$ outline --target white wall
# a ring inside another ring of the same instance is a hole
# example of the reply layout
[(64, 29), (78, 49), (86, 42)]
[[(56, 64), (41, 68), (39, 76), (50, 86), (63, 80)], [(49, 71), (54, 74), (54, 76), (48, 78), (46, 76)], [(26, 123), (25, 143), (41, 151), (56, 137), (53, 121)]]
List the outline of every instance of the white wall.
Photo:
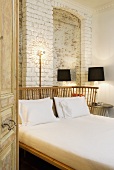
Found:
[[(93, 36), (92, 43), (93, 41), (92, 48), (92, 65), (95, 66), (104, 66), (105, 76), (105, 82), (100, 82), (99, 85), (99, 89), (98, 96), (97, 100), (100, 101), (108, 103), (114, 105), (114, 8), (113, 8), (110, 6), (109, 8), (103, 9), (95, 13), (93, 17)], [(109, 109), (109, 111), (110, 115), (114, 117), (114, 109)]]

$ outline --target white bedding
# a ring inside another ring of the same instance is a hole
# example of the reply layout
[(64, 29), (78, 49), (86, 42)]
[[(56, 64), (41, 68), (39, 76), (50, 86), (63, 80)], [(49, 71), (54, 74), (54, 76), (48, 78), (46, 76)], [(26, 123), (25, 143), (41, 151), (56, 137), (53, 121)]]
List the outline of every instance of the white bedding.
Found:
[(70, 119), (66, 119), (51, 123), (44, 124), (32, 126), (20, 126), (19, 131), (19, 141), (38, 150), (49, 156), (50, 156), (59, 161), (66, 164), (75, 169), (80, 170), (114, 170), (114, 119), (112, 118), (103, 117), (94, 115), (88, 115), (90, 116), (86, 116)]

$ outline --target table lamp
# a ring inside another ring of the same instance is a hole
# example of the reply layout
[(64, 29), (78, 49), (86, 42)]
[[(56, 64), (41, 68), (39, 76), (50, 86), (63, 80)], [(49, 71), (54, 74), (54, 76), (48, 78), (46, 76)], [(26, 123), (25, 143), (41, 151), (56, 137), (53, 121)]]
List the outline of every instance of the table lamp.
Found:
[(57, 72), (57, 81), (71, 81), (71, 78), (70, 69), (58, 69)]
[(105, 80), (104, 73), (104, 68), (102, 67), (89, 67), (88, 70), (88, 81), (104, 81)]

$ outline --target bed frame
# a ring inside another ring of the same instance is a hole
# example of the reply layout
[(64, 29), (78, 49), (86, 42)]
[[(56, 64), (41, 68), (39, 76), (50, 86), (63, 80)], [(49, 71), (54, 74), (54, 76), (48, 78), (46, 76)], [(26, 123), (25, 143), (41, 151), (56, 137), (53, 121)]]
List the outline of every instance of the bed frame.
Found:
[[(93, 112), (92, 104), (95, 103), (96, 97), (96, 95), (98, 87), (94, 87), (80, 86), (63, 86), (61, 87), (56, 86), (52, 87), (23, 87), (19, 88), (19, 98), (25, 100), (37, 99), (49, 97), (53, 99), (55, 97), (68, 97), (81, 96), (85, 96), (86, 101), (91, 113)], [(40, 158), (49, 163), (63, 170), (73, 170), (72, 168), (50, 157), (42, 153), (37, 150), (26, 145), (20, 142), (19, 143), (19, 147), (25, 150)]]

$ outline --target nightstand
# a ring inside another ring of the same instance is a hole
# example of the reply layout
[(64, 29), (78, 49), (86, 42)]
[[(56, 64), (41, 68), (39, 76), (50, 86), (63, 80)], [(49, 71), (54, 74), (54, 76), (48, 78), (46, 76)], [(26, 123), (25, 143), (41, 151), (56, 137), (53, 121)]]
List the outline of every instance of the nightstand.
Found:
[(92, 105), (92, 114), (98, 115), (105, 116), (109, 117), (109, 109), (114, 107), (112, 106), (114, 105), (103, 103), (100, 104), (99, 102), (97, 105)]

